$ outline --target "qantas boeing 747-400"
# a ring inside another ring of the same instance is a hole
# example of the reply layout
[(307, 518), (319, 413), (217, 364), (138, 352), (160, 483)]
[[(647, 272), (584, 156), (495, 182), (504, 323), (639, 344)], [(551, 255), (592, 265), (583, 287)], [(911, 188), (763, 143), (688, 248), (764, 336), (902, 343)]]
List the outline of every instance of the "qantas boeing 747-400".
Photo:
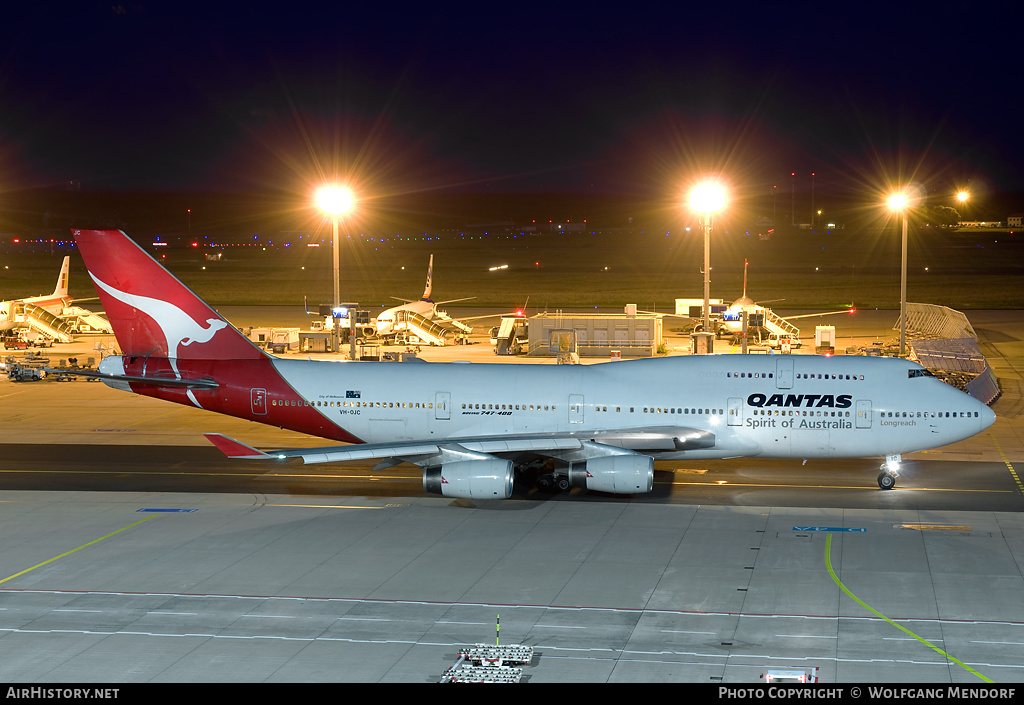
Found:
[(544, 467), (542, 477), (563, 489), (574, 486), (611, 493), (640, 494), (653, 489), (653, 461), (742, 457), (793, 458), (885, 457), (877, 483), (885, 490), (894, 487), (901, 455), (963, 440), (991, 426), (996, 416), (985, 404), (935, 378), (919, 364), (901, 359), (856, 356), (724, 355), (682, 356), (583, 365), (351, 362), (282, 359), (263, 352), (120, 231), (79, 230), (74, 235), (123, 353), (102, 359), (97, 375), (111, 387), (306, 433), (344, 444), (318, 448), (262, 451), (213, 432), (206, 437), (230, 457), (266, 461), (300, 457), (307, 463), (379, 460), (378, 469), (409, 462), (422, 468), (425, 491), (469, 499), (509, 498), (518, 469)]

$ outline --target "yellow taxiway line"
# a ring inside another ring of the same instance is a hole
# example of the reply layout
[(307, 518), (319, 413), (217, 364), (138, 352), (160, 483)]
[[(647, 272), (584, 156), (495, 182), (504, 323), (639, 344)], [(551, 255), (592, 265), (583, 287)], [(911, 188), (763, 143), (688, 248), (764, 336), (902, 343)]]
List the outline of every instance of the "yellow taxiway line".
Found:
[(0, 580), (0, 584), (27, 573), (73, 553), (77, 551), (97, 543), (116, 534), (150, 520), (159, 515), (154, 514), (108, 534), (50, 559)]
[(833, 570), (830, 553), (832, 540), (832, 535), (828, 534), (826, 541), (825, 560), (828, 571), (833, 580), (840, 589), (856, 602), (867, 610), (950, 660), (987, 682), (994, 682), (986, 677), (952, 656), (933, 644), (882, 614), (865, 603), (856, 596), (842, 583)]

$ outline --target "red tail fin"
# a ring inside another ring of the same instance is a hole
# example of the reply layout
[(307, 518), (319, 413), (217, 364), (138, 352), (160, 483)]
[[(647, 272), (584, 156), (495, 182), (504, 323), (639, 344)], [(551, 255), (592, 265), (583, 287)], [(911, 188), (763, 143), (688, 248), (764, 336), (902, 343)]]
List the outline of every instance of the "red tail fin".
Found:
[(114, 230), (73, 230), (75, 239), (96, 288), (123, 354), (188, 359), (256, 359), (266, 355), (122, 232)]

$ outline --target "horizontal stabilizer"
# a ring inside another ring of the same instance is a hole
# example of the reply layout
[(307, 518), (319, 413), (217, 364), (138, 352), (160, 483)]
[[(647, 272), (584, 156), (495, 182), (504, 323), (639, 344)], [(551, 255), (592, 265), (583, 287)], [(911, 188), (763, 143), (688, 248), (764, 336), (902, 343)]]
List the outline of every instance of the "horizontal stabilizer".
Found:
[(208, 433), (203, 435), (214, 445), (229, 458), (238, 459), (267, 459), (272, 457), (265, 453), (233, 439), (218, 433)]
[(63, 368), (46, 368), (45, 371), (49, 374), (70, 375), (105, 381), (119, 381), (140, 384), (152, 385), (162, 387), (177, 387), (211, 389), (216, 389), (220, 385), (211, 379), (191, 379), (167, 377), (132, 375), (124, 375), (112, 374), (99, 371), (67, 369)]

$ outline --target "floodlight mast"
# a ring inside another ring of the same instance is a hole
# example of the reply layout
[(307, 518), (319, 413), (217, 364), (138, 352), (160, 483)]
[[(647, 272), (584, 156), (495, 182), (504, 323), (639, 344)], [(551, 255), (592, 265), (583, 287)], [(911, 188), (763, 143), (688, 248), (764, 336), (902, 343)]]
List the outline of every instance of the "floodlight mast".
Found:
[(957, 200), (960, 206), (959, 213), (959, 223), (962, 227), (963, 221), (963, 211), (966, 206), (970, 198), (970, 192), (965, 189), (960, 189), (956, 195)]
[(340, 352), (340, 336), (337, 311), (340, 307), (340, 266), (339, 219), (352, 209), (354, 201), (351, 191), (346, 188), (335, 186), (325, 186), (318, 191), (316, 197), (317, 204), (323, 212), (330, 216), (332, 220), (333, 240), (333, 302), (332, 311), (333, 327), (332, 346), (335, 353)]
[(909, 200), (902, 193), (892, 194), (889, 200), (889, 207), (900, 214), (902, 221), (901, 271), (900, 333), (900, 349), (899, 354), (901, 358), (906, 357), (906, 308), (908, 233), (907, 209)]
[(713, 183), (704, 183), (697, 186), (691, 191), (689, 205), (694, 211), (704, 214), (703, 226), (704, 234), (704, 290), (703, 313), (703, 330), (705, 334), (711, 332), (710, 315), (710, 233), (712, 225), (712, 214), (722, 209), (725, 201), (725, 193), (720, 185)]

